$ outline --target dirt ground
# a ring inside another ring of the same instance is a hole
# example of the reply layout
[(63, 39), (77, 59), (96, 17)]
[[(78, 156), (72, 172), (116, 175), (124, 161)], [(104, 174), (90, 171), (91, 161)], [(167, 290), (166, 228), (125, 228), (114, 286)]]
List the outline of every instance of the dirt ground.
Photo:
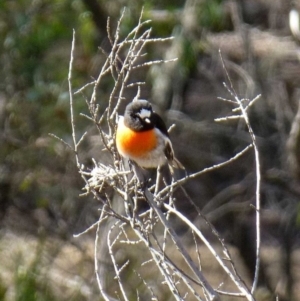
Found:
[[(18, 279), (23, 275), (34, 274), (40, 286), (47, 282), (47, 289), (52, 291), (59, 300), (99, 300), (99, 295), (94, 268), (94, 239), (92, 234), (80, 237), (71, 241), (64, 241), (48, 237), (40, 238), (30, 235), (21, 234), (10, 230), (2, 229), (0, 233), (0, 255), (1, 261), (0, 280), (7, 289), (4, 300), (9, 301), (15, 300), (18, 289)], [(280, 249), (274, 246), (263, 246), (262, 251), (262, 261), (266, 268), (267, 272), (271, 277), (275, 294), (284, 292), (288, 283), (282, 269), (282, 261)], [(202, 270), (212, 285), (217, 288), (222, 282), (227, 289), (231, 286), (226, 284), (227, 280), (223, 272), (210, 253), (205, 247), (200, 245), (199, 252), (201, 254)], [(294, 300), (300, 300), (299, 288), (300, 284), (300, 249), (295, 249), (292, 254), (292, 277), (294, 281), (293, 288)], [(238, 253), (234, 247), (229, 247), (230, 252), (235, 261), (235, 265), (242, 278), (249, 286), (250, 280)], [(143, 253), (143, 249), (134, 246), (136, 250), (129, 255), (121, 248), (116, 251), (118, 258), (135, 257), (140, 260)], [(257, 294), (257, 300), (274, 300), (267, 288), (259, 288)], [(153, 271), (148, 269), (146, 278), (157, 278)], [(164, 299), (164, 294), (160, 293), (158, 284), (156, 295)], [(100, 264), (107, 265), (107, 261), (100, 257)], [(181, 265), (182, 258), (178, 258), (177, 263)], [(226, 298), (222, 295), (222, 300), (231, 300)], [(154, 281), (153, 286), (157, 286), (158, 282)], [(128, 274), (127, 279), (132, 279)], [(116, 278), (110, 281), (116, 282)], [(233, 300), (245, 300), (239, 298)], [(111, 272), (111, 268), (107, 270)]]

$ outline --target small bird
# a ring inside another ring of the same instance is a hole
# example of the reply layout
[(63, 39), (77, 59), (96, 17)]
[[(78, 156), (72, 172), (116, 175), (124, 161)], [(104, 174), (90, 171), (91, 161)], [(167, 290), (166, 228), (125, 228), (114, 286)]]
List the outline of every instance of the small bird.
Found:
[(175, 158), (173, 149), (165, 123), (159, 115), (153, 111), (151, 104), (146, 100), (139, 99), (133, 101), (127, 105), (124, 115), (119, 118), (116, 136), (116, 146), (121, 156), (135, 162), (139, 166), (143, 168), (156, 168), (168, 164), (170, 168), (171, 173), (173, 173), (173, 167), (184, 169), (183, 165)]

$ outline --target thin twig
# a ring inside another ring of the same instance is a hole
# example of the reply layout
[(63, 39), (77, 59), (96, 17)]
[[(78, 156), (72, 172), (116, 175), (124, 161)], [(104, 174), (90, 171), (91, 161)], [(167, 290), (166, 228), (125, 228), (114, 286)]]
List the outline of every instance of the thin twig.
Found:
[(68, 79), (69, 92), (70, 102), (70, 111), (71, 119), (72, 135), (76, 160), (77, 165), (79, 168), (79, 162), (77, 150), (77, 146), (76, 133), (74, 116), (73, 101), (72, 81), (72, 74), (74, 58), (75, 42), (75, 30), (73, 30), (73, 36), (71, 50), (69, 66)]
[(205, 168), (202, 170), (194, 173), (176, 181), (173, 183), (167, 186), (163, 189), (157, 194), (157, 199), (163, 199), (170, 189), (174, 189), (182, 185), (188, 181), (188, 180), (193, 179), (197, 177), (210, 171), (218, 169), (231, 163), (240, 157), (249, 150), (252, 146), (252, 144), (251, 144), (247, 146), (242, 150), (235, 155), (229, 159), (221, 163), (213, 165), (213, 166)]
[(98, 222), (96, 222), (83, 231), (77, 234), (73, 234), (73, 237), (76, 238), (83, 235), (84, 234), (85, 234), (92, 230), (97, 226), (99, 226), (97, 225), (103, 221), (103, 220), (108, 218), (108, 216), (104, 216), (104, 217), (98, 220), (96, 221)]
[[(238, 96), (234, 88), (225, 65), (223, 58), (220, 51), (220, 57), (222, 62), (223, 68), (226, 74), (226, 76), (230, 84), (230, 88), (227, 87), (225, 83), (224, 84), (228, 91), (234, 98), (241, 111), (244, 120), (248, 129), (251, 138), (255, 156), (256, 176), (256, 235), (256, 257), (255, 272), (251, 292), (253, 294), (257, 286), (259, 274), (260, 262), (261, 235), (260, 216), (260, 189), (261, 183), (260, 162), (259, 153), (256, 141), (256, 137), (251, 126), (246, 109), (241, 101)], [(260, 97), (258, 95), (252, 102), (253, 102)]]
[(176, 215), (178, 217), (192, 229), (195, 233), (204, 243), (216, 259), (220, 265), (224, 270), (226, 273), (232, 280), (246, 297), (248, 301), (254, 301), (254, 299), (252, 295), (248, 290), (248, 289), (244, 283), (236, 274), (231, 271), (223, 261), (223, 260), (217, 253), (214, 248), (197, 227), (187, 218), (177, 210), (173, 208), (167, 204), (164, 204), (164, 207), (169, 211)]
[(108, 296), (104, 290), (99, 273), (99, 267), (97, 255), (98, 255), (98, 245), (100, 237), (100, 229), (101, 221), (105, 220), (104, 219), (104, 211), (101, 211), (101, 214), (99, 218), (99, 223), (98, 221), (97, 227), (95, 239), (94, 248), (94, 260), (95, 272), (98, 285), (100, 292), (105, 301), (111, 301), (110, 297)]
[(124, 287), (120, 277), (120, 272), (121, 274), (122, 269), (119, 269), (117, 265), (113, 250), (112, 251), (113, 246), (116, 242), (120, 234), (120, 232), (114, 240), (115, 241), (111, 242), (111, 237), (113, 229), (119, 224), (119, 221), (116, 221), (112, 226), (109, 231), (107, 237), (107, 242), (109, 253), (111, 257), (112, 262), (115, 270), (116, 276), (120, 289), (125, 301), (129, 301)]
[(164, 215), (158, 207), (155, 202), (153, 198), (153, 196), (146, 188), (145, 195), (146, 199), (153, 208), (164, 226), (166, 228), (175, 244), (180, 251), (184, 259), (193, 272), (197, 277), (201, 283), (202, 286), (205, 290), (209, 297), (209, 300), (214, 300), (216, 301), (220, 299), (204, 276), (198, 269), (194, 263), (190, 256), (186, 250), (183, 246), (174, 230), (173, 229), (169, 224)]
[(73, 147), (68, 143), (61, 138), (56, 135), (52, 133), (48, 133), (48, 135), (56, 139), (61, 142), (66, 146), (73, 151), (74, 151)]

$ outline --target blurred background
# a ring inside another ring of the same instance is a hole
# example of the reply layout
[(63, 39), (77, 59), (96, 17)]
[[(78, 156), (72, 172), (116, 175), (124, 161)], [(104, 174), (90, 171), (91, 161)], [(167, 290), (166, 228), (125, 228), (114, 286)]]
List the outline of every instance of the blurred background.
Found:
[[(234, 86), (241, 99), (263, 95), (250, 110), (250, 121), (256, 135), (261, 158), (262, 186), (262, 266), (259, 286), (265, 289), (262, 299), (277, 293), (281, 300), (300, 300), (299, 288), (300, 282), (299, 217), (300, 177), (300, 46), (300, 34), (297, 19), (300, 1), (274, 0), (177, 0), (114, 1), (94, 0), (10, 0), (0, 2), (0, 66), (1, 70), (0, 97), (0, 300), (100, 300), (93, 269), (93, 233), (74, 240), (73, 234), (81, 232), (97, 220), (99, 204), (93, 199), (79, 197), (84, 184), (78, 174), (73, 154), (64, 144), (48, 135), (52, 133), (71, 143), (70, 109), (67, 79), (72, 38), (72, 29), (76, 29), (76, 46), (73, 77), (74, 91), (96, 77), (105, 59), (99, 46), (109, 53), (110, 47), (106, 32), (106, 23), (109, 16), (113, 33), (122, 10), (126, 7), (120, 34), (123, 38), (134, 28), (144, 7), (143, 20), (151, 19), (152, 37), (175, 36), (173, 41), (147, 46), (147, 60), (178, 58), (176, 63), (153, 66), (134, 74), (135, 80), (146, 81), (140, 95), (150, 100), (164, 117), (168, 125), (177, 124), (171, 133), (176, 155), (191, 173), (227, 160), (251, 142), (245, 124), (239, 120), (217, 123), (213, 119), (231, 114), (232, 105), (217, 99), (231, 97), (222, 84), (226, 79), (219, 55), (220, 49)], [(255, 173), (254, 156), (251, 151), (231, 165), (207, 174), (188, 183), (186, 187), (192, 198), (236, 251), (251, 280), (255, 259), (255, 212), (250, 205), (255, 203)], [(91, 165), (91, 158), (106, 160), (98, 144), (100, 139), (93, 125), (78, 114), (88, 112), (84, 97), (78, 96), (74, 102), (78, 134), (88, 131), (89, 135), (81, 150), (81, 161)], [(107, 88), (99, 91), (98, 105), (104, 110), (113, 83), (107, 82)], [(197, 223), (197, 218), (187, 202), (177, 204), (182, 211)], [(126, 91), (128, 103), (136, 93), (134, 89)], [(184, 229), (177, 230), (184, 236)]]

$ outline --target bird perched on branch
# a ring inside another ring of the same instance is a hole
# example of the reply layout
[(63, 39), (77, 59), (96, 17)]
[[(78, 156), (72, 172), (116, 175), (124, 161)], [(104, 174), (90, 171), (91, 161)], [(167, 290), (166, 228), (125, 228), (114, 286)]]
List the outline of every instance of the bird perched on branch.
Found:
[(145, 100), (139, 99), (133, 101), (127, 105), (124, 115), (119, 120), (116, 135), (116, 143), (118, 151), (122, 157), (126, 158), (143, 168), (156, 168), (168, 164), (172, 174), (173, 172), (173, 167), (185, 169), (180, 162), (175, 158), (173, 149), (165, 123), (159, 115), (153, 111), (151, 104)]

